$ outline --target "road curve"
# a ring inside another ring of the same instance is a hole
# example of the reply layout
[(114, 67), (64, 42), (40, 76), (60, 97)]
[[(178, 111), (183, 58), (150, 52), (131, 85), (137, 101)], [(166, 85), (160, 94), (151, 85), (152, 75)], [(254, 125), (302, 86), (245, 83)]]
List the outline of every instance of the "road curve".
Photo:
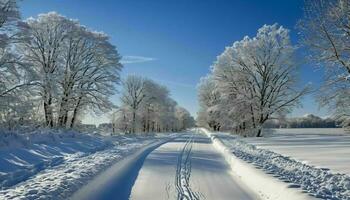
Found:
[(231, 174), (230, 168), (223, 157), (213, 146), (209, 138), (201, 134), (191, 133), (183, 135), (172, 141), (162, 145), (153, 151), (147, 156), (132, 188), (130, 198), (132, 200), (225, 200), (230, 200), (234, 199), (245, 200), (250, 200), (257, 199), (253, 194), (239, 184)]

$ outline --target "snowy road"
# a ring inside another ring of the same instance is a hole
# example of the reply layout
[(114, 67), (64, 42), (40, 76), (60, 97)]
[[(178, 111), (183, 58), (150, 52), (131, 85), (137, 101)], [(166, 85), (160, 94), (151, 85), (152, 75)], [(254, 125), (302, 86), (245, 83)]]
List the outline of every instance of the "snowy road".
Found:
[(213, 146), (209, 138), (203, 135), (193, 133), (184, 135), (171, 142), (164, 144), (149, 154), (145, 160), (134, 185), (132, 189), (130, 199), (135, 200), (149, 200), (147, 199), (158, 200), (176, 199), (183, 200), (197, 200), (202, 199), (213, 200), (218, 199), (222, 200), (231, 199), (238, 199), (242, 200), (251, 199), (256, 199), (253, 195), (236, 182), (234, 178), (230, 173), (230, 169), (223, 157)]
[(86, 185), (74, 194), (70, 199), (85, 200), (107, 199), (125, 200), (129, 199), (134, 200), (229, 200), (235, 199), (243, 200), (258, 199), (247, 189), (242, 187), (243, 184), (235, 179), (240, 179), (231, 174), (231, 170), (224, 158), (213, 146), (210, 139), (205, 135), (193, 132), (183, 134), (179, 134), (173, 139), (153, 144), (145, 147), (139, 151), (114, 165)]

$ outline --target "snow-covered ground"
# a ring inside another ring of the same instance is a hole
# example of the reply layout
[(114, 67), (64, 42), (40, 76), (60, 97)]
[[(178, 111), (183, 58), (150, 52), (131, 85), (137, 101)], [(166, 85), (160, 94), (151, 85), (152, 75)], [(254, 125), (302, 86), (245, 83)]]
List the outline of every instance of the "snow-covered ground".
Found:
[(303, 163), (320, 168), (328, 168), (334, 173), (342, 173), (350, 175), (350, 134), (339, 128), (327, 129), (329, 128), (321, 128), (317, 129), (310, 128), (306, 129), (277, 129), (265, 130), (265, 138), (245, 138), (242, 140), (259, 148), (269, 149), (270, 150), (283, 155), (292, 157), (294, 159)]
[[(0, 199), (115, 199), (149, 199), (231, 199), (308, 200), (318, 198), (337, 200), (343, 199), (350, 200), (349, 154), (350, 138), (339, 129), (284, 129), (266, 133), (264, 138), (244, 138), (223, 133), (212, 133), (204, 129), (194, 129), (186, 133), (163, 134), (152, 136), (103, 136), (70, 132), (50, 131), (46, 130), (23, 134), (2, 134), (0, 138)], [(210, 138), (200, 133), (206, 133)]]
[[(212, 134), (213, 138), (219, 140), (227, 150), (235, 159), (234, 165), (239, 165), (243, 160), (251, 165), (256, 167), (267, 174), (271, 175), (271, 184), (275, 180), (276, 186), (280, 185), (276, 180), (279, 180), (287, 183), (289, 188), (294, 188), (311, 195), (311, 196), (326, 199), (350, 199), (350, 178), (348, 174), (341, 174), (334, 172), (336, 170), (329, 170), (328, 165), (338, 167), (337, 169), (343, 169), (348, 170), (349, 165), (345, 166), (343, 161), (346, 160), (349, 154), (349, 136), (338, 132), (330, 130), (307, 129), (306, 131), (293, 129), (291, 130), (277, 130), (274, 134), (270, 134), (267, 138), (243, 138), (223, 133)], [(269, 198), (278, 192), (272, 189), (268, 192), (268, 181), (267, 184), (259, 191)], [(315, 156), (318, 161), (322, 161), (324, 168), (316, 167), (310, 165), (311, 161)], [(250, 183), (250, 186), (254, 187), (254, 181), (248, 178), (248, 174), (241, 178)], [(234, 169), (245, 173), (246, 169), (233, 166)], [(265, 144), (262, 149), (252, 144)], [(294, 159), (294, 155), (299, 155), (298, 159)], [(277, 195), (275, 199), (282, 199)], [(330, 158), (327, 153), (332, 154)], [(284, 152), (282, 156), (279, 152)], [(322, 158), (322, 153), (326, 154)], [(257, 174), (256, 177), (262, 177)], [(340, 162), (335, 164), (332, 162)], [(266, 190), (262, 190), (265, 186)], [(281, 194), (285, 193), (282, 190)]]
[(4, 134), (0, 140), (3, 144), (0, 148), (0, 199), (65, 199), (99, 173), (124, 157), (147, 145), (169, 137), (165, 135), (141, 137), (142, 136), (131, 136), (127, 137), (123, 136), (104, 137), (95, 135), (88, 135), (71, 132), (62, 132), (45, 130), (41, 132), (28, 133), (24, 135), (18, 134)]

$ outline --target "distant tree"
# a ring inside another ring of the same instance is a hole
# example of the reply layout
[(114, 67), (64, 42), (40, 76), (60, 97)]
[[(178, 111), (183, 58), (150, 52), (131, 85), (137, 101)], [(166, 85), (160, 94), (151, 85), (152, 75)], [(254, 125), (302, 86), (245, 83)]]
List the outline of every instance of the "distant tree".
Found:
[(318, 116), (312, 115), (313, 114), (309, 114), (302, 117), (298, 117), (282, 119), (277, 119), (269, 120), (264, 126), (264, 127), (269, 128), (336, 128), (337, 126), (337, 120), (332, 118), (326, 118), (324, 119)]
[(175, 112), (175, 116), (177, 120), (177, 125), (176, 130), (183, 130), (189, 127), (193, 127), (195, 123), (195, 122), (193, 118), (190, 114), (185, 108), (178, 106), (177, 105)]
[(122, 83), (123, 87), (121, 99), (123, 105), (129, 107), (132, 113), (131, 128), (131, 133), (135, 133), (136, 129), (136, 125), (137, 121), (136, 122), (137, 112), (141, 107), (141, 103), (145, 100), (145, 96), (144, 92), (145, 88), (145, 82), (143, 78), (138, 76), (133, 75), (129, 75)]
[(124, 107), (120, 107), (122, 108), (118, 108), (115, 112), (112, 113), (111, 117), (111, 121), (113, 130), (112, 130), (114, 134), (118, 132), (119, 131), (123, 133), (129, 133), (127, 132), (131, 129), (130, 125), (132, 124), (131, 119), (132, 119), (132, 115), (131, 111), (128, 108)]
[(144, 100), (142, 103), (140, 110), (140, 115), (142, 122), (142, 124), (143, 132), (147, 132), (154, 131), (154, 124), (159, 123), (157, 124), (161, 123), (159, 119), (162, 115), (164, 115), (166, 111), (166, 107), (165, 105), (168, 100), (169, 92), (167, 88), (149, 79), (145, 79), (145, 87), (143, 92), (144, 96)]

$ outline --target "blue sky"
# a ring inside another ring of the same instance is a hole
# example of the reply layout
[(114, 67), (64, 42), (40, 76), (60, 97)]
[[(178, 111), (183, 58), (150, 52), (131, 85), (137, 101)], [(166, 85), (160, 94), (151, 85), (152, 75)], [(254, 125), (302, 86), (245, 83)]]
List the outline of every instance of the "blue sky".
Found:
[[(126, 58), (122, 76), (124, 77), (128, 74), (136, 74), (151, 78), (168, 87), (173, 97), (180, 105), (186, 107), (194, 116), (198, 109), (196, 86), (200, 78), (209, 72), (210, 66), (219, 54), (224, 50), (225, 46), (231, 45), (234, 41), (242, 39), (245, 35), (254, 36), (258, 28), (266, 24), (278, 23), (291, 30), (292, 42), (297, 45), (297, 31), (295, 25), (302, 15), (303, 0), (289, 0), (285, 1), (275, 0), (232, 0), (228, 1), (220, 0), (130, 0), (120, 1), (116, 0), (26, 0), (20, 3), (23, 18), (35, 17), (40, 13), (55, 11), (70, 18), (78, 19), (83, 24), (94, 30), (103, 31), (111, 37), (111, 42), (116, 45), (120, 54)], [(319, 110), (317, 104), (311, 95), (302, 98), (303, 107), (294, 110), (291, 116), (298, 116), (311, 113), (323, 116), (327, 115), (326, 110)], [(311, 66), (305, 64), (300, 68), (301, 76), (301, 83), (305, 84), (311, 81), (316, 87), (320, 84), (323, 74), (321, 70), (316, 70)], [(98, 123), (106, 120), (105, 116), (97, 119), (89, 117), (86, 122)], [(118, 104), (118, 95), (112, 98)]]

